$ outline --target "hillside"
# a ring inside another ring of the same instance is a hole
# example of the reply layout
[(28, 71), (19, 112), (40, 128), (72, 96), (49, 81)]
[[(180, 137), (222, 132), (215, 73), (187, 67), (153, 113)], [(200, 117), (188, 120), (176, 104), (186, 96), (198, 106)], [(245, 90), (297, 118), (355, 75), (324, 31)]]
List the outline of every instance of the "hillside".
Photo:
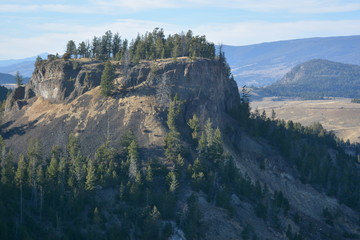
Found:
[(345, 37), (330, 37), (302, 39), (273, 42), (244, 46), (223, 46), (226, 57), (236, 80), (239, 86), (247, 85), (262, 86), (270, 85), (281, 78), (295, 66), (312, 59), (322, 59), (349, 64), (355, 64), (360, 65), (360, 36), (349, 36)]
[[(34, 70), (34, 64), (37, 57), (38, 56), (35, 56), (22, 59), (20, 59), (0, 60), (0, 73), (5, 73), (9, 74), (14, 75), (19, 71), (19, 72), (27, 81), (29, 77), (30, 78)], [(38, 55), (42, 57), (42, 58), (46, 58), (48, 54), (49, 53), (42, 53)], [(10, 82), (5, 82), (8, 83)]]
[(7, 99), (3, 121), (1, 147), (8, 147), (1, 157), (0, 210), (0, 239), (12, 239), (17, 236), (29, 239), (49, 238), (68, 239), (248, 239), (349, 239), (359, 237), (360, 188), (357, 184), (360, 179), (359, 165), (354, 157), (348, 156), (330, 133), (320, 127), (305, 128), (301, 125), (249, 114), (248, 97), (239, 94), (237, 85), (229, 76), (228, 68), (222, 59), (213, 59), (181, 57), (125, 64), (119, 61), (110, 61), (114, 74), (112, 94), (106, 97), (101, 94), (101, 84), (105, 62), (86, 59), (61, 59), (41, 61), (37, 66), (29, 83), (14, 90)]
[(267, 113), (271, 113), (272, 109), (276, 112), (276, 117), (280, 119), (291, 120), (294, 122), (300, 122), (302, 125), (309, 126), (315, 122), (321, 123), (325, 129), (333, 131), (340, 139), (348, 140), (353, 143), (360, 143), (360, 130), (359, 126), (360, 112), (360, 104), (355, 103), (351, 103), (351, 99), (341, 98), (318, 100), (305, 100), (297, 98), (287, 98), (265, 97), (258, 101), (252, 101), (251, 104), (252, 109), (258, 109), (261, 113), (264, 109)]
[(0, 73), (0, 85), (1, 85), (9, 83), (15, 83), (15, 76), (10, 74)]
[(360, 66), (338, 63), (320, 59), (315, 60), (311, 60), (296, 66), (281, 79), (275, 83), (265, 88), (264, 91), (273, 96), (279, 96), (300, 97), (310, 99), (320, 99), (324, 97), (335, 97), (360, 98)]

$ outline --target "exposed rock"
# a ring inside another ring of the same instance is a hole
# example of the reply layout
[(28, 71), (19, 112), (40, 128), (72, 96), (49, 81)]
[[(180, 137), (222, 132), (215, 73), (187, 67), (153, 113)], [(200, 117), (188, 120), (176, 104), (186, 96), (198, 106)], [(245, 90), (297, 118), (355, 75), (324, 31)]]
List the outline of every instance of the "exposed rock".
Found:
[(53, 103), (62, 103), (71, 101), (85, 92), (99, 85), (100, 83), (100, 79), (103, 67), (103, 64), (96, 61), (89, 61), (85, 62), (77, 61), (52, 60), (54, 61), (46, 61), (39, 63), (34, 72), (28, 87), (28, 98), (32, 97), (31, 91), (35, 93), (36, 96), (40, 96), (48, 100)]
[(215, 60), (199, 59), (195, 61), (185, 58), (180, 58), (175, 62), (171, 59), (140, 63), (135, 65), (122, 65), (117, 62), (112, 62), (116, 74), (114, 96), (109, 98), (102, 97), (98, 88), (104, 63), (93, 61), (60, 60), (46, 61), (38, 65), (30, 81), (22, 95), (11, 101), (20, 101), (32, 103), (21, 109), (13, 104), (8, 107), (10, 111), (6, 114), (4, 134), (8, 144), (17, 152), (25, 152), (28, 141), (33, 138), (40, 138), (47, 148), (55, 144), (64, 146), (70, 131), (79, 135), (85, 152), (91, 154), (109, 136), (115, 141), (128, 129), (134, 130), (142, 146), (152, 146), (153, 150), (162, 147), (166, 128), (165, 120), (169, 103), (176, 93), (183, 102), (183, 117), (180, 121), (179, 125), (186, 126), (185, 120), (195, 113), (203, 120), (211, 118), (218, 127), (224, 128), (227, 122), (232, 120), (228, 116), (230, 110), (239, 106), (239, 94), (235, 82), (227, 77), (227, 73), (221, 62)]
[(25, 93), (25, 87), (21, 86), (16, 88), (10, 93), (5, 103), (5, 112), (9, 111), (10, 109), (14, 108), (17, 110), (21, 109), (21, 108), (25, 103), (20, 100), (22, 100), (24, 99)]
[[(99, 86), (104, 63), (93, 61), (71, 61), (57, 60), (44, 62), (38, 65), (29, 84), (24, 88), (14, 91), (7, 101), (7, 111), (4, 117), (3, 133), (6, 143), (16, 154), (25, 153), (29, 142), (33, 139), (39, 139), (45, 149), (49, 150), (54, 145), (65, 146), (70, 132), (78, 136), (82, 150), (85, 155), (92, 155), (98, 147), (108, 139), (116, 145), (122, 135), (131, 129), (134, 133), (141, 149), (140, 155), (145, 161), (156, 157), (163, 161), (164, 138), (167, 132), (166, 117), (169, 104), (176, 93), (183, 102), (181, 117), (177, 123), (184, 136), (189, 135), (186, 120), (196, 113), (203, 124), (209, 117), (224, 133), (225, 148), (234, 158), (238, 169), (252, 181), (267, 185), (269, 192), (282, 191), (292, 207), (312, 230), (311, 234), (321, 230), (327, 233), (332, 231), (323, 220), (322, 211), (323, 207), (340, 210), (346, 228), (354, 229), (359, 218), (356, 212), (311, 186), (302, 183), (296, 170), (265, 141), (248, 136), (231, 116), (231, 112), (239, 107), (240, 99), (236, 82), (228, 77), (228, 72), (222, 63), (216, 60), (180, 58), (176, 61), (168, 59), (149, 62), (145, 61), (135, 65), (123, 65), (113, 61), (116, 77), (113, 97), (105, 97), (101, 95)], [(262, 219), (256, 216), (254, 208), (251, 204), (235, 196), (230, 199), (234, 207), (234, 218), (230, 217), (228, 211), (217, 207), (199, 192), (199, 204), (203, 214), (200, 223), (206, 233), (204, 239), (241, 239), (249, 225), (260, 239), (286, 239), (285, 230), (268, 227)], [(185, 202), (189, 192), (185, 186), (180, 197)], [(279, 220), (296, 226), (290, 216)], [(325, 233), (320, 233), (316, 236), (308, 239), (324, 239)], [(173, 235), (179, 239), (184, 239), (182, 232)], [(263, 168), (258, 167), (260, 160), (264, 160)], [(104, 196), (113, 199), (112, 194)]]

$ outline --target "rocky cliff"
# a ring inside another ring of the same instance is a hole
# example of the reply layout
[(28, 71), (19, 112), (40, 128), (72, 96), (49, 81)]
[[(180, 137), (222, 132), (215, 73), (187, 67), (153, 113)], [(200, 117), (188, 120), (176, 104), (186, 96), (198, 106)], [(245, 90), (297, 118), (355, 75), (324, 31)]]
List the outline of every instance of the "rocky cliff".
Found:
[[(37, 67), (29, 84), (25, 87), (16, 89), (7, 100), (2, 130), (7, 146), (17, 153), (25, 153), (29, 142), (33, 139), (39, 139), (46, 151), (54, 145), (65, 146), (70, 132), (78, 136), (82, 150), (88, 156), (92, 156), (96, 149), (108, 139), (116, 145), (120, 138), (129, 130), (133, 131), (139, 144), (142, 157), (145, 161), (156, 157), (169, 167), (169, 163), (164, 157), (164, 140), (168, 130), (166, 123), (169, 104), (172, 98), (177, 94), (183, 103), (178, 126), (183, 135), (191, 135), (186, 122), (196, 112), (203, 126), (208, 117), (222, 130), (225, 150), (234, 158), (237, 169), (254, 185), (246, 190), (247, 185), (235, 186), (236, 191), (254, 191), (249, 196), (259, 196), (265, 203), (271, 202), (282, 205), (288, 200), (289, 210), (279, 213), (280, 209), (273, 206), (265, 206), (257, 199), (233, 193), (226, 200), (230, 206), (231, 213), (219, 206), (207, 195), (201, 191), (197, 193), (202, 214), (200, 224), (205, 239), (249, 239), (249, 236), (256, 236), (260, 239), (328, 239), (328, 235), (340, 240), (344, 233), (358, 233), (358, 212), (346, 206), (333, 197), (327, 195), (315, 186), (304, 182), (295, 166), (279, 153), (278, 149), (264, 139), (249, 135), (241, 124), (232, 117), (234, 110), (239, 109), (240, 99), (236, 83), (229, 77), (229, 73), (223, 63), (216, 60), (179, 58), (175, 61), (168, 59), (148, 62), (144, 61), (134, 65), (124, 65), (117, 62), (111, 62), (115, 68), (114, 95), (110, 97), (101, 96), (99, 86), (104, 63), (95, 61), (73, 60), (69, 61), (59, 60), (42, 62)], [(183, 204), (192, 192), (189, 179), (183, 179), (179, 195), (179, 205)], [(324, 218), (323, 209), (329, 209), (335, 213), (332, 227)], [(214, 184), (224, 195), (227, 191), (214, 180)], [(329, 149), (329, 154), (335, 157), (337, 151)], [(187, 161), (194, 163), (190, 152)], [(277, 135), (275, 127), (269, 135)], [(285, 227), (294, 229), (289, 234)], [(228, 179), (229, 183), (234, 183), (236, 179)], [(302, 238), (295, 232), (307, 237)], [(276, 197), (280, 199), (278, 203)]]
[(117, 62), (113, 62), (116, 74), (114, 96), (107, 98), (100, 96), (99, 86), (104, 63), (93, 61), (66, 61), (62, 60), (44, 61), (37, 66), (29, 83), (26, 87), (16, 89), (7, 101), (6, 106), (5, 122), (3, 132), (9, 146), (20, 152), (24, 151), (29, 140), (33, 138), (40, 138), (47, 146), (56, 145), (64, 145), (68, 135), (72, 132), (79, 135), (80, 139), (88, 153), (93, 153), (94, 149), (108, 137), (115, 141), (129, 128), (135, 132), (143, 146), (162, 146), (166, 128), (165, 121), (166, 113), (170, 100), (177, 94), (184, 103), (184, 119), (191, 117), (195, 112), (203, 120), (209, 118), (213, 119), (216, 125), (223, 127), (229, 119), (227, 114), (239, 106), (239, 95), (235, 81), (229, 79), (226, 70), (220, 62), (213, 60), (200, 59), (195, 61), (185, 58), (176, 60), (163, 60), (148, 62), (144, 62), (134, 65), (122, 65)]

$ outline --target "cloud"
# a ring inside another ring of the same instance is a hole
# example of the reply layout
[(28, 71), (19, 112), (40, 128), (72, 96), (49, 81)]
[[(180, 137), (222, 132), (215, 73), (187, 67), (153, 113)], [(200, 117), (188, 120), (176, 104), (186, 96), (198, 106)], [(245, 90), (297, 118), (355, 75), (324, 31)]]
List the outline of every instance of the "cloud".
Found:
[(103, 9), (117, 9), (122, 8), (140, 11), (146, 9), (169, 8), (203, 8), (207, 7), (220, 8), (226, 8), (243, 10), (255, 12), (275, 12), (280, 11), (296, 13), (324, 13), (347, 12), (356, 11), (360, 10), (360, 4), (358, 1), (340, 0), (306, 0), (300, 1), (278, 0), (229, 0), (225, 1), (211, 0), (155, 0), (151, 1), (145, 0), (111, 0), (107, 1), (99, 0), (91, 0), (91, 3), (96, 6), (99, 6)]
[(97, 11), (91, 7), (84, 7), (86, 8), (76, 6), (76, 5), (53, 4), (40, 4), (36, 5), (16, 4), (0, 4), (0, 12), (7, 13), (19, 13), (40, 12), (49, 12), (66, 13), (66, 14), (70, 13), (74, 14), (85, 13), (93, 13)]
[[(65, 50), (66, 43), (70, 40), (74, 40), (77, 44), (82, 41), (87, 40), (91, 41), (94, 36), (102, 36), (107, 30), (111, 30), (113, 33), (118, 32), (123, 39), (126, 38), (130, 40), (136, 37), (138, 33), (142, 34), (147, 31), (151, 31), (156, 27), (164, 28), (167, 34), (179, 32), (182, 30), (180, 26), (154, 21), (147, 21), (132, 19), (119, 19), (114, 22), (105, 24), (88, 26), (86, 25), (75, 25), (47, 23), (33, 27), (33, 29), (42, 30), (49, 33), (39, 35), (32, 37), (9, 37), (5, 36), (0, 39), (0, 48), (2, 49), (0, 53), (0, 59), (13, 59), (33, 56), (43, 52), (56, 53), (62, 54)], [(56, 32), (50, 33), (52, 29), (56, 29)], [(170, 28), (172, 32), (166, 31)]]
[[(67, 40), (73, 40), (77, 43), (84, 40), (92, 40), (93, 36), (102, 36), (108, 29), (114, 33), (118, 31), (122, 38), (132, 39), (136, 37), (138, 33), (142, 34), (157, 27), (164, 28), (166, 34), (171, 34), (179, 32), (183, 30), (187, 30), (186, 26), (170, 24), (154, 21), (147, 21), (132, 19), (119, 19), (114, 22), (93, 26), (57, 24), (43, 24), (38, 27), (48, 32), (52, 29), (56, 29), (57, 33), (48, 33), (29, 38), (15, 37), (4, 37), (0, 38), (0, 46), (2, 50), (0, 55), (0, 59), (19, 58), (33, 56), (42, 52), (57, 53), (64, 53)], [(192, 28), (195, 35), (206, 35), (208, 40), (217, 44), (221, 43), (231, 45), (245, 45), (273, 41), (303, 38), (314, 37), (339, 36), (356, 35), (360, 26), (360, 20), (345, 20), (341, 21), (303, 21), (279, 23), (259, 22), (243, 22), (227, 24), (215, 24), (203, 25)]]
[(301, 21), (277, 23), (263, 22), (243, 22), (227, 24), (205, 25), (193, 28), (194, 32), (198, 32), (206, 34), (207, 38), (217, 44), (220, 43), (231, 45), (246, 45), (273, 41), (294, 39), (316, 37), (340, 36), (357, 35), (360, 28), (360, 20), (343, 20), (341, 21)]
[(211, 0), (153, 0), (151, 1), (145, 0), (89, 0), (86, 2), (73, 4), (69, 3), (59, 4), (14, 4), (0, 4), (0, 12), (40, 12), (44, 11), (49, 12), (72, 13), (85, 14), (111, 14), (124, 13), (129, 11), (134, 12), (145, 10), (158, 9), (176, 9), (180, 8), (184, 9), (199, 8), (199, 9), (208, 7), (217, 8), (223, 8), (236, 9), (254, 12), (283, 12), (307, 14), (324, 13), (335, 13), (360, 11), (360, 2), (352, 0), (306, 0), (300, 1), (278, 0), (229, 0), (225, 1)]

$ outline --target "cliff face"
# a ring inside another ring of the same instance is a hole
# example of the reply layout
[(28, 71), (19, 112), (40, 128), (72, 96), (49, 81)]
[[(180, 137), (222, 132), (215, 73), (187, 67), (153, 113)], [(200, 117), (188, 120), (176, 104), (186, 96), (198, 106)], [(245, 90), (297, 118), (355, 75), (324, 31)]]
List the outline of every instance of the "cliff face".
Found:
[(80, 141), (84, 143), (84, 150), (90, 154), (109, 137), (115, 141), (129, 128), (135, 132), (142, 146), (162, 146), (166, 128), (166, 119), (167, 107), (176, 93), (183, 102), (184, 118), (181, 124), (186, 124), (184, 119), (189, 118), (195, 113), (203, 120), (210, 118), (222, 128), (229, 119), (228, 113), (239, 105), (239, 95), (236, 83), (228, 78), (227, 73), (221, 62), (202, 59), (194, 61), (185, 58), (176, 60), (162, 60), (150, 62), (143, 62), (130, 67), (113, 62), (116, 74), (114, 96), (107, 98), (101, 96), (99, 86), (104, 63), (93, 61), (86, 62), (57, 60), (40, 63), (37, 67), (28, 85), (21, 90), (21, 94), (14, 94), (8, 98), (6, 107), (4, 136), (9, 146), (20, 152), (24, 152), (28, 141), (33, 138), (39, 138), (48, 147), (55, 145), (64, 145), (68, 135), (72, 132), (79, 135)]
[[(256, 207), (233, 194), (227, 199), (233, 208), (233, 217), (229, 216), (228, 212), (212, 203), (203, 192), (197, 193), (202, 214), (201, 223), (205, 233), (204, 239), (248, 239), (246, 232), (250, 226), (260, 239), (289, 239), (279, 224), (289, 226), (311, 239), (328, 239), (327, 234), (335, 231), (336, 236), (340, 236), (343, 228), (358, 232), (358, 213), (311, 186), (302, 182), (296, 169), (273, 147), (263, 139), (248, 136), (243, 130), (241, 125), (231, 117), (230, 113), (239, 108), (240, 99), (236, 83), (228, 77), (228, 73), (222, 62), (214, 60), (180, 58), (175, 62), (171, 59), (140, 63), (135, 65), (123, 65), (116, 62), (112, 63), (115, 69), (114, 95), (110, 97), (102, 97), (99, 86), (104, 63), (93, 61), (63, 60), (47, 61), (38, 65), (29, 84), (25, 87), (16, 89), (7, 100), (7, 110), (4, 116), (2, 131), (7, 145), (16, 153), (25, 153), (29, 142), (33, 139), (39, 139), (45, 150), (49, 151), (53, 145), (65, 146), (70, 132), (78, 136), (82, 151), (87, 156), (92, 156), (96, 149), (108, 139), (117, 148), (120, 137), (132, 129), (140, 146), (140, 154), (145, 161), (156, 158), (169, 167), (169, 162), (164, 159), (164, 140), (168, 130), (166, 124), (169, 103), (176, 93), (183, 102), (181, 114), (176, 125), (183, 136), (191, 136), (186, 121), (196, 113), (202, 125), (209, 118), (222, 130), (225, 149), (233, 156), (237, 168), (254, 183), (266, 184), (268, 193), (267, 198), (271, 198), (274, 192), (281, 191), (288, 200), (291, 207), (290, 214), (276, 219), (276, 223), (260, 218)], [(339, 220), (341, 228), (335, 230), (326, 224), (323, 214), (323, 208), (334, 209), (341, 214)], [(182, 203), (192, 192), (190, 188), (190, 179), (185, 179), (178, 200)], [(269, 210), (266, 214), (270, 217), (274, 214)], [(190, 152), (188, 158), (192, 157)]]

